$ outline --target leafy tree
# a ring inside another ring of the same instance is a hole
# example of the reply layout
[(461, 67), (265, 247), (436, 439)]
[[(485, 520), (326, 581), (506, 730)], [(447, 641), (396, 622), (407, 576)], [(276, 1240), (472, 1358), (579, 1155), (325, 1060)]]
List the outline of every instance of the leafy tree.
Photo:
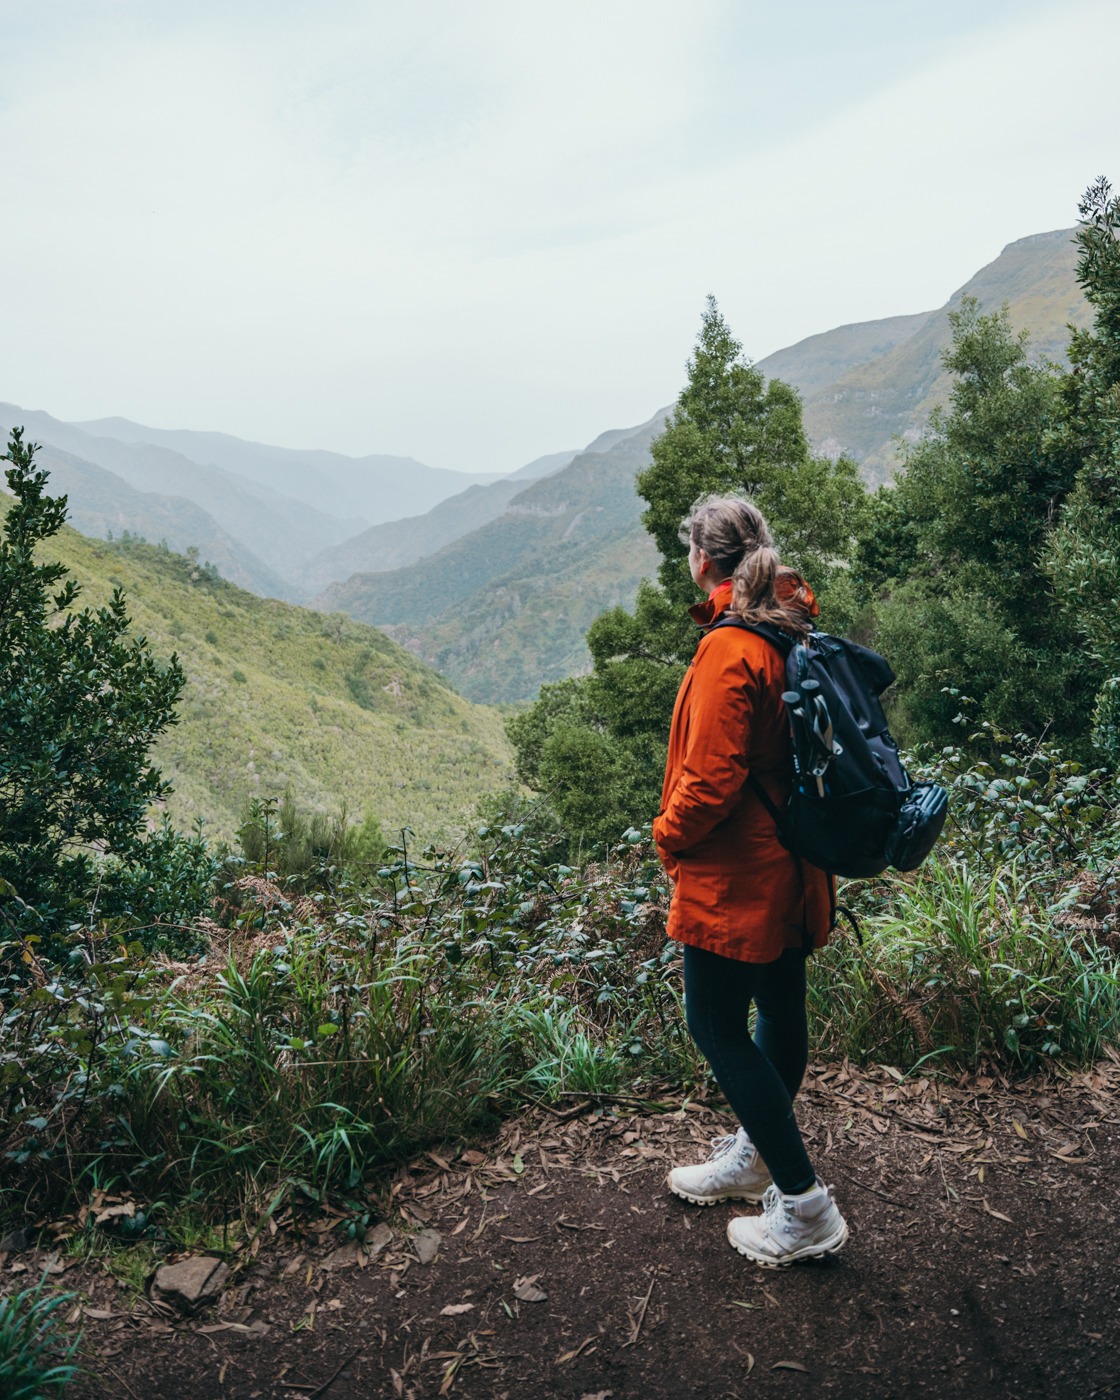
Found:
[(688, 547), (678, 539), (679, 524), (697, 497), (714, 491), (749, 495), (766, 515), (783, 558), (808, 576), (837, 630), (849, 624), (854, 598), (846, 568), (860, 530), (867, 501), (854, 462), (812, 456), (802, 425), (800, 399), (789, 385), (765, 378), (743, 355), (713, 299), (709, 297), (695, 351), (688, 362), (688, 380), (664, 432), (651, 444), (651, 465), (637, 476), (638, 491), (649, 505), (642, 519), (662, 554), (658, 581), (641, 584), (633, 613), (616, 607), (597, 618), (587, 633), (594, 671), (589, 677), (545, 687), (537, 705), (508, 725), (523, 780), (549, 794), (563, 822), (575, 834), (597, 842), (613, 839), (630, 823), (650, 818), (658, 803), (672, 705), (683, 671), (695, 649), (697, 633), (685, 610), (699, 598), (687, 568)]
[(1062, 386), (1062, 421), (1050, 444), (1053, 457), (1075, 481), (1044, 560), (1045, 571), (1055, 585), (1071, 628), (1079, 635), (1101, 683), (1095, 699), (1093, 738), (1113, 769), (1120, 768), (1120, 621), (1117, 611), (1120, 584), (1120, 197), (1113, 196), (1109, 182), (1102, 177), (1089, 188), (1078, 209), (1082, 220), (1076, 236), (1081, 252), (1076, 274), (1095, 313), (1093, 328), (1074, 332), (1070, 347), (1071, 369)]
[[(66, 498), (46, 495), (47, 472), (34, 468), (35, 448), (15, 429), (8, 444), (6, 481), (15, 499), (6, 512), (0, 537), (0, 927), (47, 939), (45, 950), (57, 951), (53, 938), (68, 925), (94, 916), (143, 912), (133, 907), (147, 853), (194, 884), (207, 858), (203, 849), (182, 847), (164, 832), (149, 850), (145, 837), (145, 814), (169, 789), (147, 758), (152, 741), (175, 720), (175, 705), (185, 679), (175, 656), (164, 667), (151, 655), (143, 638), (129, 639), (126, 603), (119, 589), (105, 608), (77, 610), (80, 588), (60, 563), (42, 562), (41, 546), (58, 532), (65, 520)], [(161, 887), (160, 903), (172, 902)]]
[(943, 361), (956, 377), (948, 410), (933, 413), (928, 434), (909, 450), (898, 483), (877, 492), (854, 567), (857, 580), (877, 598), (876, 639), (898, 673), (896, 716), (902, 736), (910, 740), (944, 738), (960, 703), (947, 689), (963, 690), (978, 703), (979, 717), (1016, 732), (1040, 733), (1052, 724), (1057, 735), (1069, 739), (1083, 733), (1094, 682), (1083, 660), (1071, 653), (1066, 624), (1042, 574), (1041, 558), (1056, 515), (1074, 480), (1070, 464), (1047, 449), (1059, 413), (1060, 377), (1053, 367), (1029, 362), (1026, 336), (1013, 333), (1006, 310), (984, 316), (973, 298), (951, 314), (952, 341)]

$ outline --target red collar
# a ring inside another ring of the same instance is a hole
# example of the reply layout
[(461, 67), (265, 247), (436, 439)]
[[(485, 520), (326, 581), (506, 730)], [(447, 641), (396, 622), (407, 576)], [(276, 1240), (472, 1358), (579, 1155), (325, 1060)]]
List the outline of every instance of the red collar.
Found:
[(733, 589), (732, 581), (728, 579), (720, 583), (705, 601), (689, 608), (689, 614), (697, 625), (703, 628), (710, 627), (730, 607)]

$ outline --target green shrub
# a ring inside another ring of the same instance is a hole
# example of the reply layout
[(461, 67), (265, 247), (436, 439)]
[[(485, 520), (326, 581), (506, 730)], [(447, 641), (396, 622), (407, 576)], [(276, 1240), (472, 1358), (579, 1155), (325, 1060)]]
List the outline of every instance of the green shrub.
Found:
[(278, 804), (275, 799), (252, 799), (237, 835), (244, 861), (258, 870), (271, 872), (283, 880), (288, 888), (304, 892), (326, 888), (345, 880), (368, 879), (386, 846), (375, 814), (367, 812), (359, 823), (351, 822), (345, 804), (334, 814), (306, 810), (297, 801), (290, 788)]
[(14, 430), (4, 459), (11, 463), (5, 477), (15, 499), (6, 512), (0, 532), (0, 813), (0, 929), (40, 939), (40, 952), (51, 953), (62, 931), (97, 906), (105, 853), (130, 867), (144, 866), (144, 825), (149, 806), (169, 792), (147, 755), (156, 737), (172, 723), (184, 676), (175, 656), (165, 665), (156, 661), (143, 639), (131, 640), (125, 599), (118, 588), (105, 608), (76, 608), (80, 590), (61, 563), (42, 562), (42, 546), (63, 527), (66, 501), (45, 495), (47, 473), (34, 468), (34, 446), (24, 444), (21, 430)]
[(101, 894), (96, 910), (104, 923), (110, 924), (147, 951), (161, 951), (177, 957), (199, 951), (204, 942), (193, 923), (210, 908), (213, 882), (219, 866), (217, 855), (204, 837), (200, 822), (192, 836), (177, 832), (166, 818), (163, 823), (144, 843), (142, 861), (127, 862), (111, 859), (104, 862)]
[[(959, 1067), (1000, 1060), (1028, 1068), (1047, 1058), (1082, 1064), (1095, 1058), (1105, 1044), (1120, 1040), (1120, 926), (1120, 791), (1104, 770), (1087, 770), (1055, 746), (1025, 735), (1008, 735), (986, 722), (973, 729), (959, 709), (955, 721), (963, 731), (961, 743), (912, 761), (912, 775), (940, 782), (950, 791), (950, 818), (934, 856), (916, 874), (845, 886), (841, 898), (864, 916), (865, 946), (838, 938), (812, 966), (810, 997), (815, 1039), (825, 1053), (866, 1061), (886, 1060), (909, 1069), (931, 1058)], [(953, 693), (957, 707), (970, 703)]]
[[(631, 829), (598, 860), (580, 867), (557, 860), (553, 839), (516, 820), (479, 826), (464, 851), (391, 847), (364, 883), (284, 861), (300, 854), (307, 821), (291, 800), (257, 804), (246, 851), (258, 863), (227, 866), (229, 943), (180, 980), (137, 945), (83, 927), (65, 966), (30, 988), (21, 968), (0, 976), (0, 1116), (10, 1125), (0, 1170), (43, 1202), (85, 1180), (127, 1179), (135, 1192), (249, 1205), (286, 1190), (306, 1200), (345, 1196), (365, 1174), (445, 1138), (460, 1139), (523, 1100), (623, 1091), (656, 1096), (665, 1081), (687, 1090), (710, 1080), (681, 1015), (679, 948), (664, 938), (668, 888), (647, 832)], [(970, 765), (967, 745), (922, 762), (952, 788), (953, 821), (936, 856), (917, 874), (847, 885), (843, 896), (864, 918), (865, 946), (839, 935), (811, 966), (809, 1003), (816, 1053), (930, 1071), (991, 1062), (1007, 1070), (1088, 1062), (1120, 1034), (1114, 789), (1042, 747), (1010, 744), (1000, 762), (992, 730), (973, 736), (989, 757)]]

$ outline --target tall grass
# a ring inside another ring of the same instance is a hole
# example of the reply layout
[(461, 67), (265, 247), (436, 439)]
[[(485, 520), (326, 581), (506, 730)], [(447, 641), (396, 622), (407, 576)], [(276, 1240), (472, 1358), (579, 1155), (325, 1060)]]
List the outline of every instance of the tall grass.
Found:
[(960, 860), (933, 858), (917, 876), (882, 882), (864, 922), (864, 946), (860, 948), (849, 938), (837, 939), (816, 961), (810, 977), (809, 1008), (814, 1037), (823, 1052), (863, 1061), (884, 1061), (911, 1069), (936, 1060), (955, 1067), (1000, 1060), (1030, 1067), (1050, 1057), (1079, 1063), (1095, 1058), (1104, 1043), (1120, 1038), (1120, 984), (1115, 957), (1107, 946), (1054, 927), (1046, 884), (1034, 882), (1014, 863), (986, 875)]
[(243, 967), (231, 958), (213, 980), (204, 1002), (191, 987), (178, 989), (164, 1009), (159, 1028), (174, 1048), (166, 1058), (139, 1056), (125, 1079), (133, 1122), (144, 1121), (144, 1143), (165, 1161), (164, 1175), (205, 1194), (223, 1182), (250, 1196), (287, 1180), (315, 1199), (333, 1187), (354, 1190), (370, 1170), (406, 1156), (421, 1144), (470, 1133), (494, 1113), (489, 1100), (506, 1088), (514, 1075), (502, 1006), (484, 991), (447, 974), (442, 951), (405, 939), (376, 946), (300, 927), (275, 946), (256, 951)]

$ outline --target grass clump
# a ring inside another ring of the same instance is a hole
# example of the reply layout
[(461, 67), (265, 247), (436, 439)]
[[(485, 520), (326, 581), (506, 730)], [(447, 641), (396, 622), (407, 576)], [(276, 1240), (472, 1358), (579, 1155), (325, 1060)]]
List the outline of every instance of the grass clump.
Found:
[(935, 859), (914, 879), (885, 882), (877, 894), (882, 907), (866, 920), (863, 948), (846, 938), (836, 941), (818, 958), (810, 979), (810, 1011), (818, 1043), (830, 1053), (862, 1062), (884, 1061), (911, 1070), (934, 1059), (957, 1068), (1005, 1060), (1028, 1068), (1047, 1058), (1084, 1064), (1120, 1033), (1120, 982), (1115, 955), (1106, 944), (1056, 928), (1046, 888), (1032, 884), (1015, 864), (983, 880), (966, 863)]
[(66, 1333), (59, 1312), (76, 1299), (72, 1293), (47, 1294), (41, 1281), (37, 1286), (0, 1299), (0, 1394), (7, 1400), (38, 1400), (51, 1395), (57, 1395), (80, 1374), (80, 1368), (74, 1360), (82, 1335)]
[(931, 1060), (956, 1069), (987, 1061), (1028, 1069), (1050, 1060), (1085, 1064), (1120, 1037), (1120, 835), (1117, 784), (1104, 770), (1090, 770), (1047, 743), (982, 724), (960, 744), (918, 759), (911, 771), (944, 784), (950, 792), (950, 820), (934, 856), (916, 873), (846, 887), (841, 897), (863, 914), (864, 947), (838, 939), (819, 957), (810, 975), (810, 1013), (823, 1051), (864, 1062), (885, 1060), (910, 1070)]

